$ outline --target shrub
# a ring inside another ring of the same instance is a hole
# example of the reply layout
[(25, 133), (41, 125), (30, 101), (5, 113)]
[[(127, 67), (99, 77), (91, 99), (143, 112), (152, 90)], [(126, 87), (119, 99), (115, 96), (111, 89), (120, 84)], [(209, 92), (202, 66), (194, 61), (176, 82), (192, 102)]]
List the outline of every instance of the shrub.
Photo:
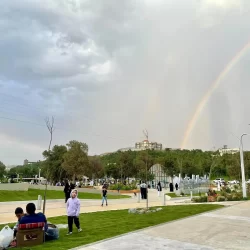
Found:
[(205, 196), (198, 196), (200, 197), (196, 197), (192, 198), (192, 201), (198, 203), (203, 202), (207, 202), (207, 197)]
[(221, 191), (219, 196), (227, 197), (226, 196), (228, 195), (226, 191), (224, 190)]
[(226, 200), (225, 196), (218, 196), (217, 198), (217, 202), (225, 201)]
[(233, 195), (231, 194), (227, 194), (226, 199), (226, 201), (233, 201)]
[(250, 194), (250, 184), (248, 182), (247, 185), (247, 193)]
[(234, 201), (238, 201), (243, 199), (242, 193), (234, 193), (232, 196), (232, 200)]
[(129, 185), (117, 184), (113, 184), (115, 185), (110, 185), (109, 188), (111, 190), (118, 190), (119, 187), (119, 190), (130, 190), (137, 189), (137, 186), (135, 185)]
[(190, 200), (193, 202), (200, 202), (200, 197), (194, 197)]

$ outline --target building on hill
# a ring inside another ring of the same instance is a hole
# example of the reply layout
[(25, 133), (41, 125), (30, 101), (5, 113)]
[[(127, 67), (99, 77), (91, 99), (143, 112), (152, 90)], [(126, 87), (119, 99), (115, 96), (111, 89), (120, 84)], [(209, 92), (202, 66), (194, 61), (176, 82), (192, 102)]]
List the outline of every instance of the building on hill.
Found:
[(219, 151), (220, 156), (223, 156), (225, 154), (234, 154), (239, 153), (240, 149), (239, 151), (239, 148), (228, 148), (227, 145), (224, 145), (223, 148), (220, 148)]
[[(163, 150), (163, 147), (161, 143), (155, 142), (150, 142), (148, 139), (148, 133), (147, 131), (143, 131), (144, 135), (145, 135), (146, 139), (140, 142), (136, 142), (135, 145), (135, 147), (129, 147), (118, 149), (117, 151), (125, 152), (126, 151), (140, 151), (148, 149), (151, 150)], [(99, 156), (101, 156), (108, 155), (112, 153), (112, 152), (108, 153), (104, 153)]]
[(154, 142), (150, 142), (147, 140), (145, 140), (141, 142), (136, 142), (135, 145), (135, 149), (141, 150), (150, 149), (158, 150), (162, 150), (162, 144), (160, 143)]
[(40, 162), (40, 160), (36, 162), (31, 162), (26, 159), (25, 158), (23, 165), (24, 166), (31, 164), (35, 164)]
[(163, 148), (161, 143), (153, 142), (147, 141), (149, 140), (145, 140), (141, 142), (136, 142), (135, 145), (135, 147), (132, 147), (122, 148), (117, 151), (122, 151), (122, 152), (131, 150), (132, 151), (139, 151), (149, 149), (158, 150), (162, 150)]

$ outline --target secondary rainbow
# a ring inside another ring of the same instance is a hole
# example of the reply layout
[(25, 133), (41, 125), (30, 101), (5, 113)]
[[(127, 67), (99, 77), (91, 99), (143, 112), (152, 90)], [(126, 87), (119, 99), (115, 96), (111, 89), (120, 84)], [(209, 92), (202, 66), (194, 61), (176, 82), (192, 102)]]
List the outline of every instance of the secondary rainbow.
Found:
[(182, 141), (181, 146), (182, 149), (186, 148), (188, 140), (190, 139), (190, 136), (196, 124), (203, 109), (207, 103), (209, 99), (213, 93), (220, 85), (225, 76), (227, 75), (240, 60), (250, 48), (250, 42), (248, 42), (232, 59), (214, 81), (209, 89), (203, 97), (199, 103), (192, 117), (189, 122)]

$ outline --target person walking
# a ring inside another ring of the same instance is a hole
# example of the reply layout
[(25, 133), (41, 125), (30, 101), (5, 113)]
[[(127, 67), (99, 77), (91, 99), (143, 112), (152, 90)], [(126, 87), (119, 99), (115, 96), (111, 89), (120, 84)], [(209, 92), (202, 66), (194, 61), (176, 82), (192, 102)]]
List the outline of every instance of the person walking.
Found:
[(79, 215), (80, 211), (80, 200), (77, 198), (78, 192), (75, 188), (71, 193), (71, 198), (68, 199), (67, 204), (68, 225), (68, 234), (66, 235), (71, 235), (73, 230), (73, 221), (78, 230), (78, 232), (81, 232), (82, 230), (80, 227)]
[(103, 206), (104, 201), (106, 201), (106, 206), (108, 206), (107, 201), (107, 189), (105, 185), (102, 187), (102, 202), (101, 206)]
[(160, 181), (159, 181), (157, 185), (158, 197), (162, 196), (161, 195), (162, 187)]
[(67, 180), (64, 187), (65, 199), (65, 203), (67, 203), (67, 201), (70, 197), (70, 195), (71, 191), (70, 186), (68, 181)]

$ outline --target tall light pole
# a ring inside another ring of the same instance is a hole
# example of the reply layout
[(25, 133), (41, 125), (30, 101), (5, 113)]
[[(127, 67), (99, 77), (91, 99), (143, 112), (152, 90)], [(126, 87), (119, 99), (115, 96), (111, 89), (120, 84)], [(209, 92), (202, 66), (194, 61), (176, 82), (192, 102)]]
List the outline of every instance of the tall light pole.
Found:
[(247, 198), (246, 189), (245, 175), (244, 162), (243, 147), (243, 141), (242, 143), (243, 136), (248, 135), (245, 133), (241, 135), (240, 140), (240, 154), (241, 168), (242, 182), (242, 186), (243, 198)]
[(148, 189), (148, 146), (146, 146), (147, 157), (146, 155), (147, 159), (146, 157), (146, 186), (147, 184), (146, 189), (146, 193), (147, 197), (146, 204), (146, 208), (148, 211), (148, 194), (149, 196)]

